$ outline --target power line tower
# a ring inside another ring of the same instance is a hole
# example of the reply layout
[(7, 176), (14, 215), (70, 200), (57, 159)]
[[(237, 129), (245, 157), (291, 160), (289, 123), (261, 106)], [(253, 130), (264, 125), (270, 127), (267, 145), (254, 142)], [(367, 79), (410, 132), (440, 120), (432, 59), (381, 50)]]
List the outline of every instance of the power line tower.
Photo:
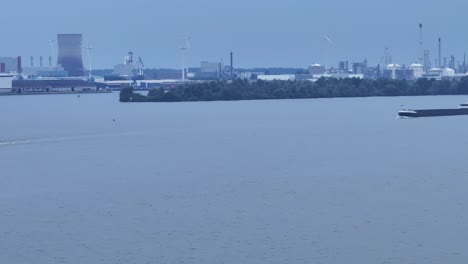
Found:
[(389, 52), (389, 49), (387, 48), (385, 48), (385, 55), (384, 60), (385, 66), (386, 66), (390, 64), (392, 64), (392, 58)]

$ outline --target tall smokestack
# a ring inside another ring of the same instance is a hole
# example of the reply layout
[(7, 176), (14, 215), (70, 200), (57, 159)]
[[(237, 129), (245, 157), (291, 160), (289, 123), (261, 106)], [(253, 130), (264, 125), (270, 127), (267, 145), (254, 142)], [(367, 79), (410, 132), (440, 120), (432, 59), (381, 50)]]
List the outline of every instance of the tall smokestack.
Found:
[(0, 63), (0, 73), (5, 73), (6, 70), (5, 63)]
[(419, 59), (421, 65), (425, 64), (424, 63), (424, 56), (423, 39), (423, 25), (421, 22), (419, 25), (419, 52), (421, 57)]
[(463, 68), (463, 73), (466, 73), (466, 53), (464, 53)]
[(40, 60), (39, 65), (41, 67), (43, 67), (43, 56), (40, 56)]
[(230, 78), (233, 79), (233, 52), (230, 52)]
[(441, 62), (442, 58), (441, 48), (442, 42), (441, 44), (441, 39), (439, 36), (438, 42), (439, 46), (438, 44), (438, 65), (439, 63), (438, 67), (441, 68), (442, 66), (442, 60)]
[(52, 56), (49, 56), (49, 67), (52, 67)]
[(17, 71), (18, 73), (22, 73), (22, 58), (23, 57), (19, 56), (17, 58)]
[(30, 67), (33, 68), (34, 66), (34, 58), (32, 55), (30, 58)]

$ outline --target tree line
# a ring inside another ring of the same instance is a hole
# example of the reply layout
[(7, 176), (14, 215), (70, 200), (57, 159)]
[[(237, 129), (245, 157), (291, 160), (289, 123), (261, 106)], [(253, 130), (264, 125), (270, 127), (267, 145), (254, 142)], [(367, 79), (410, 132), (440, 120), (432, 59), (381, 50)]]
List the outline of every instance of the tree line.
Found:
[(120, 102), (171, 102), (194, 101), (219, 101), (242, 100), (286, 99), (315, 98), (352, 97), (387, 96), (410, 96), (433, 95), (468, 95), (468, 77), (464, 77), (458, 80), (419, 79), (415, 81), (380, 79), (375, 80), (354, 78), (337, 79), (333, 78), (321, 78), (315, 82), (303, 81), (264, 81), (260, 80), (252, 82), (247, 80), (219, 81), (189, 83), (169, 89), (159, 88), (150, 90), (147, 96), (142, 95), (134, 92), (132, 86), (122, 87), (120, 97)]

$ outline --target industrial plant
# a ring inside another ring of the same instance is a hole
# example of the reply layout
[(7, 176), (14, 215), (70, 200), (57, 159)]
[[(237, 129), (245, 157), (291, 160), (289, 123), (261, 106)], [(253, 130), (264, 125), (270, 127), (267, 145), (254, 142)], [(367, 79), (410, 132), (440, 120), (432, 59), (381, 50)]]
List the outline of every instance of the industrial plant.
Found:
[[(315, 62), (304, 68), (279, 68), (245, 69), (238, 67), (234, 68), (234, 52), (227, 53), (230, 61), (226, 64), (222, 61), (201, 61), (198, 67), (189, 67), (187, 56), (191, 49), (189, 37), (179, 39), (179, 44), (180, 57), (181, 65), (180, 69), (157, 69), (146, 67), (143, 58), (132, 51), (127, 52), (120, 63), (116, 63), (113, 69), (93, 70), (91, 63), (91, 53), (92, 47), (83, 45), (83, 34), (57, 34), (56, 39), (48, 40), (50, 51), (49, 56), (28, 57), (29, 62), (25, 63), (23, 56), (0, 57), (0, 94), (56, 93), (93, 92), (119, 90), (122, 85), (130, 85), (137, 89), (143, 90), (160, 87), (170, 88), (190, 82), (201, 82), (213, 80), (228, 80), (239, 79), (271, 81), (275, 80), (308, 81), (314, 82), (321, 78), (351, 78), (374, 79), (382, 78), (413, 81), (422, 78), (439, 80), (446, 79), (455, 79), (467, 76), (466, 55), (460, 62), (454, 55), (444, 56), (442, 46), (444, 41), (440, 37), (432, 41), (437, 42), (438, 48), (435, 56), (431, 58), (431, 51), (425, 48), (423, 34), (423, 24), (418, 24), (419, 35), (418, 48), (418, 54), (414, 55), (415, 60), (408, 64), (394, 62), (389, 48), (384, 48), (380, 63), (376, 65), (370, 65), (367, 59), (352, 62), (345, 60), (337, 62), (335, 66), (328, 66)], [(324, 40), (331, 45), (335, 45), (329, 36), (324, 36)], [(83, 63), (83, 50), (87, 56), (88, 66)], [(54, 64), (54, 55), (56, 59)]]
[(74, 76), (72, 77), (80, 76), (84, 76), (84, 69), (82, 55), (82, 34), (58, 34), (57, 37), (58, 43), (58, 57), (57, 64), (61, 66), (68, 74), (68, 76)]
[[(30, 57), (30, 67), (23, 67), (22, 56), (12, 57), (0, 57), (0, 93), (5, 94), (21, 94), (44, 93), (63, 93), (86, 92), (96, 92), (97, 88), (90, 76), (85, 73), (82, 57), (82, 34), (57, 34), (57, 62), (54, 66), (52, 60), (52, 55), (49, 55), (47, 66), (44, 65), (44, 56), (39, 56), (39, 65), (36, 65), (34, 56)], [(49, 40), (52, 52), (54, 50), (53, 46), (54, 40)]]

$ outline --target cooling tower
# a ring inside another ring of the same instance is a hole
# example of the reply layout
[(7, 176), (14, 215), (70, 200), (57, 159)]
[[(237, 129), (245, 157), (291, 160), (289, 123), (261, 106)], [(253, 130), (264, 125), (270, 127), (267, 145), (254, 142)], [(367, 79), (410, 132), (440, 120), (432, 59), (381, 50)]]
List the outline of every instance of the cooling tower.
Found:
[(57, 34), (58, 41), (58, 59), (57, 64), (61, 65), (64, 69), (64, 70), (68, 72), (69, 76), (85, 76), (82, 58), (82, 34)]

